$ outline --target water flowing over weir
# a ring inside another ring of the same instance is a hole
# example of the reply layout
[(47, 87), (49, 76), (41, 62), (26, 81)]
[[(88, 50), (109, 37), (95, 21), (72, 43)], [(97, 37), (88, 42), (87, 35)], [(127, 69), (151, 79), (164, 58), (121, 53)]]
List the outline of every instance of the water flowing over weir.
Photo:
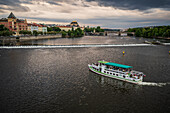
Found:
[(0, 46), (1, 49), (4, 49), (2, 48), (6, 49), (10, 49), (25, 48), (79, 48), (84, 47), (82, 48), (87, 47), (128, 47), (143, 46), (154, 46), (150, 44), (124, 44), (118, 45), (110, 44), (106, 45), (104, 44), (102, 45), (57, 45), (51, 46), (53, 45), (48, 46), (50, 45), (36, 46)]

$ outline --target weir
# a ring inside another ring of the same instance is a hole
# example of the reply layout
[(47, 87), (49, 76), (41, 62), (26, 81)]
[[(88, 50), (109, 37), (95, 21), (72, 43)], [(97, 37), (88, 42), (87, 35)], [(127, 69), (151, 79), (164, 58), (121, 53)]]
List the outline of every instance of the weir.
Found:
[(130, 47), (145, 46), (153, 46), (155, 45), (147, 44), (127, 44), (119, 45), (110, 44), (106, 45), (52, 45), (48, 46), (50, 45), (35, 46), (0, 46), (0, 49), (11, 49), (26, 48), (79, 48), (84, 47), (82, 48), (87, 47)]

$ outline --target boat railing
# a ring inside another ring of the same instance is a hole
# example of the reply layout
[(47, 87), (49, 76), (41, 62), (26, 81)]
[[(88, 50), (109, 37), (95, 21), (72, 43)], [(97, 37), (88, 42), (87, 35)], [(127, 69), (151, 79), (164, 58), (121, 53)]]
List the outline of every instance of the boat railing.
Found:
[(120, 73), (125, 73), (123, 74), (130, 73), (130, 71), (122, 71), (118, 69), (105, 68), (106, 70), (115, 72)]
[(99, 68), (99, 65), (93, 64), (92, 65), (93, 67), (98, 68)]

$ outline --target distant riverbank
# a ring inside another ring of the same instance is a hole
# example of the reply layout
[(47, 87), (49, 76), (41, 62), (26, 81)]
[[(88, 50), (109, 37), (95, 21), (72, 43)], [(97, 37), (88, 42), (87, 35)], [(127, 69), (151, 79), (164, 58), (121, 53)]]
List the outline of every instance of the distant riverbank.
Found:
[(58, 35), (46, 35), (34, 36), (30, 36), (20, 37), (19, 40), (35, 40), (48, 39), (57, 38), (61, 38), (63, 36), (60, 34), (56, 34)]
[(62, 36), (62, 34), (59, 34), (55, 35), (46, 35), (32, 36), (28, 36), (14, 37), (0, 37), (0, 45), (17, 45), (17, 42), (21, 42), (26, 41), (35, 40), (50, 39), (61, 38)]

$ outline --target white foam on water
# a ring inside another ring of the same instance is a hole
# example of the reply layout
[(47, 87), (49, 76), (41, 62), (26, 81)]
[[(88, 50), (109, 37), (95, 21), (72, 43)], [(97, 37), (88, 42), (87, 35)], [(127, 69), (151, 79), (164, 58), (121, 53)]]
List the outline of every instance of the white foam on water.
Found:
[(170, 84), (170, 83), (160, 83), (148, 82), (142, 82), (138, 84), (140, 85), (144, 85), (151, 86), (155, 86), (162, 87), (166, 85)]
[(170, 43), (161, 43), (164, 45), (170, 45)]
[(150, 44), (127, 44), (117, 45), (109, 44), (107, 45), (53, 45), (47, 46), (49, 45), (39, 46), (0, 46), (1, 49), (10, 49), (25, 48), (74, 48), (89, 47), (126, 47), (141, 46), (154, 46)]

